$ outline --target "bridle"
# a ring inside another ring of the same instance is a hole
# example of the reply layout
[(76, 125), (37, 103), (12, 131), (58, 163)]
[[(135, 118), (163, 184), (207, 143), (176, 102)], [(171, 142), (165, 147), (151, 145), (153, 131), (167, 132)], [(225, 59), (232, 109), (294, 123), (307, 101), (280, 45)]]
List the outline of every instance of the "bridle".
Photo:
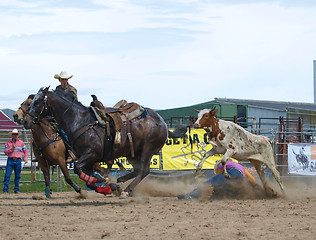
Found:
[[(43, 123), (42, 119), (45, 118), (44, 113), (48, 110), (50, 109), (48, 108), (47, 101), (47, 96), (45, 95), (43, 100), (43, 104), (41, 109), (39, 113), (40, 114), (34, 114), (28, 113), (31, 117), (33, 119), (33, 123), (36, 123), (34, 124), (41, 122)], [(52, 116), (51, 112), (49, 111), (50, 115)]]

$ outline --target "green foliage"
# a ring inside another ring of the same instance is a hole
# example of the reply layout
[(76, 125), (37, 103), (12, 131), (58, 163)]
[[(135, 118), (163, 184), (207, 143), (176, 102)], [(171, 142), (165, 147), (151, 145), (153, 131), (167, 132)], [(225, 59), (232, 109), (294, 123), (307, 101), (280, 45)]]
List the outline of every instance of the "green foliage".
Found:
[[(20, 191), (21, 193), (30, 192), (43, 192), (44, 195), (45, 193), (45, 186), (44, 177), (43, 173), (38, 170), (32, 174), (31, 173), (31, 169), (27, 168), (22, 170), (20, 182)], [(72, 187), (66, 182), (64, 177), (63, 176), (59, 179), (61, 179), (61, 188), (63, 192), (72, 191), (74, 191)], [(51, 184), (50, 186), (52, 190), (52, 192), (57, 192), (57, 180), (56, 169), (55, 171), (51, 176)], [(85, 189), (85, 182), (79, 179), (80, 178), (76, 175), (71, 175), (71, 179), (75, 182), (83, 189)], [(9, 193), (13, 193), (14, 191), (14, 179), (15, 175), (13, 170), (11, 177), (9, 187)], [(0, 190), (2, 193), (3, 186), (3, 182), (4, 178), (5, 170), (0, 170)], [(70, 172), (70, 174), (73, 174), (73, 172)], [(32, 178), (33, 176), (33, 182), (32, 180), (31, 182)]]

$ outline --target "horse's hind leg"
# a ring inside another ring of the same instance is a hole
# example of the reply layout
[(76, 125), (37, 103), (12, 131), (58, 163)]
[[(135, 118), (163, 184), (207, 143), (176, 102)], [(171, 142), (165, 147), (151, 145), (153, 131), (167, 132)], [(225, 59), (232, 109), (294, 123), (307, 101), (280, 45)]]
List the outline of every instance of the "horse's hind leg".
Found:
[(120, 198), (126, 198), (143, 179), (149, 174), (150, 170), (150, 162), (153, 155), (154, 154), (143, 153), (141, 158), (138, 160), (133, 159), (133, 161), (131, 161), (132, 166), (133, 164), (134, 171), (129, 174), (125, 175), (121, 180), (125, 180), (126, 181), (134, 177), (135, 177), (133, 181), (126, 187), (122, 193)]
[(138, 172), (135, 168), (133, 171), (125, 175), (120, 177), (117, 179), (117, 183), (125, 182), (137, 176)]

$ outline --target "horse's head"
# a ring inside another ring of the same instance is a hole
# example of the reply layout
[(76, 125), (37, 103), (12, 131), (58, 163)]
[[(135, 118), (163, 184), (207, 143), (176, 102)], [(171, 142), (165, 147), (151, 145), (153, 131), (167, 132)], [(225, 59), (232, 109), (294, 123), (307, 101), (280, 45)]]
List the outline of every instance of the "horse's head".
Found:
[(13, 115), (14, 121), (18, 123), (19, 124), (23, 124), (24, 122), (24, 118), (27, 113), (28, 113), (29, 107), (35, 95), (33, 94), (31, 95), (29, 95), (27, 99), (23, 102), (19, 108)]
[(38, 120), (39, 119), (45, 116), (46, 116), (47, 113), (46, 96), (49, 89), (49, 87), (45, 88), (41, 88), (38, 92), (34, 97), (29, 106), (27, 114), (24, 116), (24, 120), (23, 124), (25, 128), (30, 129), (34, 123), (36, 123)]

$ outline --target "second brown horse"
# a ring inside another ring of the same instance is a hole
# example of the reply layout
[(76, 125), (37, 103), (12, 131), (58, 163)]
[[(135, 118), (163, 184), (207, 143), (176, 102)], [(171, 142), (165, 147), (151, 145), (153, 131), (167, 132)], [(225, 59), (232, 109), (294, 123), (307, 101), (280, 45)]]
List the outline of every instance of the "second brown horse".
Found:
[[(58, 165), (64, 175), (66, 182), (73, 187), (76, 192), (78, 192), (83, 198), (86, 194), (86, 191), (81, 189), (70, 177), (66, 162), (66, 148), (64, 142), (53, 127), (49, 121), (44, 118), (41, 121), (33, 125), (31, 130), (32, 130), (34, 154), (43, 173), (46, 187), (45, 190), (45, 194), (47, 198), (51, 198), (50, 177), (50, 166)], [(29, 95), (29, 97), (22, 103), (20, 107), (13, 115), (14, 121), (20, 124), (23, 124), (24, 118), (33, 99), (35, 95)], [(104, 176), (105, 174), (105, 169), (100, 166), (99, 164), (95, 164), (94, 169), (99, 172)]]

